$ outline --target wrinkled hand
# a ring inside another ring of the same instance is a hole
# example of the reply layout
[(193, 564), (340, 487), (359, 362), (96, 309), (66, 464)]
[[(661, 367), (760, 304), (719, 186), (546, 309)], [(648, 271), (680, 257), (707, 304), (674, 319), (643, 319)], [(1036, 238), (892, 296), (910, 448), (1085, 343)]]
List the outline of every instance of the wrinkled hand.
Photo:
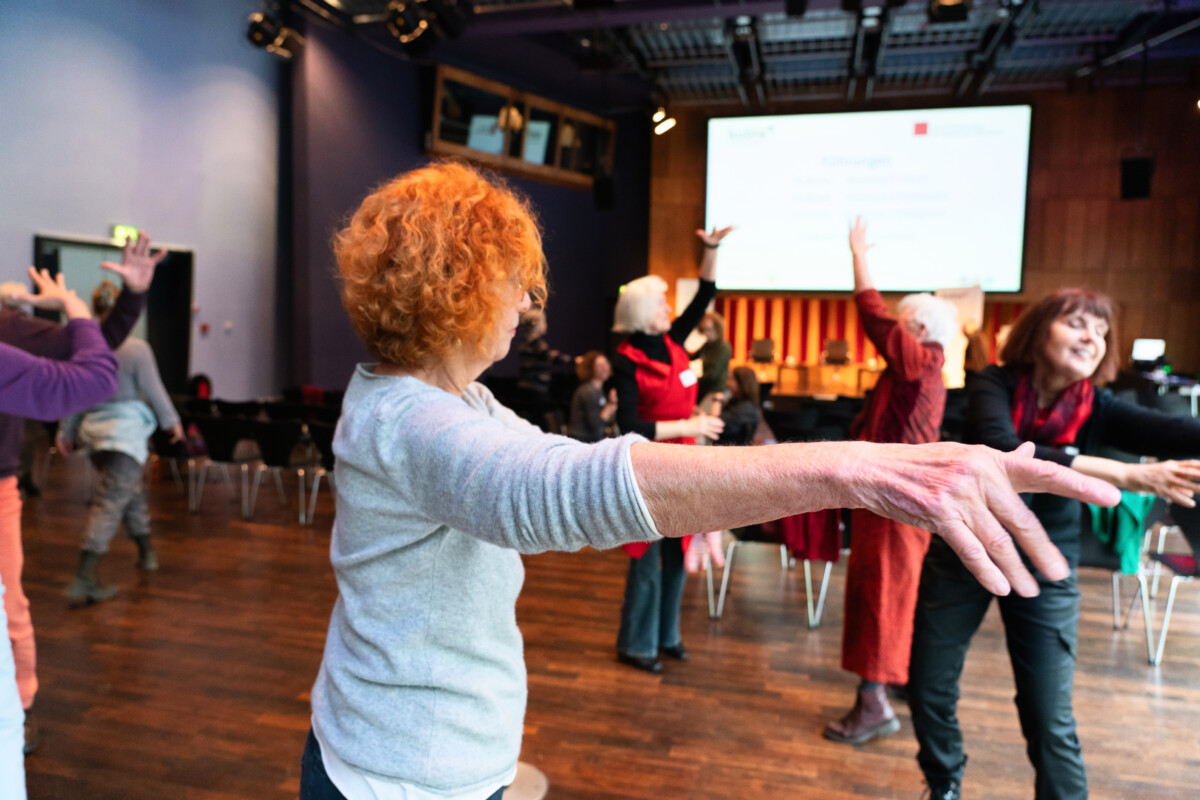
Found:
[(91, 315), (87, 304), (77, 296), (75, 292), (66, 288), (64, 276), (61, 272), (52, 278), (47, 270), (38, 271), (33, 267), (29, 267), (28, 273), (38, 293), (17, 292), (12, 295), (17, 301), (29, 304), (37, 308), (64, 312), (69, 319), (90, 319)]
[(708, 439), (713, 440), (717, 439), (724, 430), (724, 423), (719, 416), (701, 414), (691, 419), (694, 426), (694, 436), (702, 436)]
[(169, 442), (172, 444), (182, 443), (186, 441), (186, 435), (183, 428), (182, 423), (177, 423), (167, 430), (170, 435)]
[(1053, 493), (1106, 507), (1119, 503), (1120, 493), (1114, 486), (1053, 463), (1033, 458), (1034, 446), (1028, 442), (1009, 454), (984, 447), (944, 443), (919, 446), (881, 445), (857, 468), (868, 484), (862, 498), (870, 511), (932, 532), (942, 537), (986, 589), (1001, 596), (1012, 590), (1025, 597), (1038, 594), (1038, 583), (1021, 562), (1017, 546), (1048, 580), (1062, 580), (1070, 574), (1068, 564), (1036, 518), (1018, 496), (1020, 492)]
[(168, 252), (165, 248), (151, 254), (150, 248), (151, 242), (149, 235), (139, 230), (136, 239), (127, 238), (122, 251), (121, 263), (102, 262), (101, 268), (115, 273), (122, 278), (125, 289), (137, 293), (142, 293), (148, 290), (159, 262), (166, 256)]
[(1194, 496), (1200, 489), (1200, 460), (1185, 460), (1179, 461), (1170, 460), (1162, 462), (1128, 465), (1128, 488), (1133, 491), (1150, 493), (1189, 508), (1196, 507)]
[(852, 254), (854, 258), (862, 258), (866, 256), (867, 251), (873, 247), (873, 244), (867, 244), (866, 239), (866, 223), (862, 221), (861, 216), (856, 216), (854, 224), (851, 229), (849, 235), (849, 243)]
[(718, 246), (727, 235), (735, 229), (731, 226), (719, 229), (714, 226), (711, 232), (707, 232), (703, 229), (697, 229), (695, 232), (702, 242), (711, 247)]

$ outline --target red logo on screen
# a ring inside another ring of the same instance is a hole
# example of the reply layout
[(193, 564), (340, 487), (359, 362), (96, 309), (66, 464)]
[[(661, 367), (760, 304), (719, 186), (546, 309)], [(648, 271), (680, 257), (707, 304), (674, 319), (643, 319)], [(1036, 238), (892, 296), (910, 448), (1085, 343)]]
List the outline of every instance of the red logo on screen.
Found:
[(926, 135), (928, 131), (928, 124), (925, 122), (919, 122), (915, 123), (914, 130), (914, 135), (921, 136)]

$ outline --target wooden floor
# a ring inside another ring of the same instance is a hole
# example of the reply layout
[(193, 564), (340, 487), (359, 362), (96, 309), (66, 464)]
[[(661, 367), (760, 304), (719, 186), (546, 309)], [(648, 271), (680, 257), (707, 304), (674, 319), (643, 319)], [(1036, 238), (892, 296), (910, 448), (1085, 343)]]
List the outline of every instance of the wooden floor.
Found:
[[(43, 495), (25, 507), (26, 590), (32, 602), (39, 648), (41, 688), (36, 706), (44, 743), (27, 761), (29, 797), (77, 800), (222, 800), (296, 797), (300, 756), (309, 718), (307, 693), (317, 670), (335, 589), (327, 558), (332, 503), (323, 496), (314, 528), (300, 528), (269, 486), (264, 486), (255, 523), (243, 523), (219, 483), (208, 487), (201, 515), (188, 515), (183, 495), (169, 479), (153, 483), (150, 498), (163, 569), (148, 578), (136, 574), (132, 544), (120, 538), (101, 569), (123, 590), (117, 599), (91, 608), (68, 611), (61, 592), (75, 563), (85, 514), (78, 472), (59, 462), (52, 467)], [(857, 748), (823, 741), (821, 727), (851, 702), (855, 678), (839, 669), (843, 565), (836, 566), (824, 620), (817, 631), (805, 628), (802, 571), (781, 571), (776, 548), (750, 546), (740, 549), (724, 619), (708, 621), (702, 579), (690, 581), (684, 603), (685, 639), (693, 658), (655, 677), (615, 664), (614, 644), (626, 558), (618, 553), (550, 554), (527, 558), (528, 580), (517, 611), (526, 640), (530, 695), (522, 759), (541, 767), (551, 782), (550, 800), (714, 798), (918, 798), (922, 788), (907, 709), (898, 735)], [(1094, 798), (1200, 797), (1200, 585), (1181, 586), (1163, 667), (1148, 667), (1140, 615), (1128, 631), (1112, 631), (1108, 573), (1084, 571), (1076, 708)], [(977, 637), (966, 667), (960, 711), (970, 757), (964, 796), (970, 798), (1032, 798), (1032, 781), (1011, 699), (1014, 690), (994, 609)]]

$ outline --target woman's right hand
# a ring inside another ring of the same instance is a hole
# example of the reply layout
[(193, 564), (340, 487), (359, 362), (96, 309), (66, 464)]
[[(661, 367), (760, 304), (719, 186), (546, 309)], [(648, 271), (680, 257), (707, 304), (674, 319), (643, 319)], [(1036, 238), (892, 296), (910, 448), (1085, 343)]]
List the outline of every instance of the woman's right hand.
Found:
[(23, 303), (28, 303), (37, 308), (64, 312), (69, 319), (90, 319), (91, 315), (87, 304), (77, 296), (75, 292), (66, 288), (64, 277), (61, 272), (52, 278), (47, 270), (38, 271), (33, 267), (29, 267), (29, 275), (38, 291), (37, 295), (26, 292), (13, 294), (14, 298)]
[(720, 417), (706, 414), (700, 414), (690, 419), (694, 427), (693, 436), (698, 437), (704, 437), (710, 440), (717, 440), (723, 431), (725, 426)]
[(872, 455), (853, 470), (863, 482), (854, 490), (867, 510), (932, 532), (942, 537), (985, 588), (997, 595), (1007, 594), (1010, 587), (1024, 597), (1038, 594), (1038, 584), (1021, 561), (1017, 546), (1048, 580), (1063, 580), (1070, 573), (1066, 560), (1047, 535), (1034, 513), (1021, 501), (1018, 493), (1052, 493), (1099, 505), (1114, 506), (1120, 497), (1116, 487), (1044, 460), (1033, 459), (1034, 445), (1028, 442), (1009, 454), (983, 447), (943, 443), (916, 446), (902, 445), (874, 445)]

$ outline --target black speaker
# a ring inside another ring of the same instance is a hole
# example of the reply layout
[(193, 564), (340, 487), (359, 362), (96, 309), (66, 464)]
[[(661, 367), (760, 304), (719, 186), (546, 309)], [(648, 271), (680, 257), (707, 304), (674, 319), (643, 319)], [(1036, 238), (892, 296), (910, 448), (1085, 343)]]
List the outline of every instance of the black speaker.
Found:
[(1121, 162), (1121, 199), (1138, 199), (1150, 197), (1152, 176), (1154, 172), (1155, 162), (1152, 157), (1138, 157), (1134, 158), (1124, 158)]
[(807, 0), (785, 0), (785, 12), (788, 17), (802, 17), (806, 13), (807, 7)]
[(608, 175), (599, 175), (594, 178), (593, 183), (593, 197), (596, 210), (612, 210), (614, 203), (614, 199), (613, 178)]

